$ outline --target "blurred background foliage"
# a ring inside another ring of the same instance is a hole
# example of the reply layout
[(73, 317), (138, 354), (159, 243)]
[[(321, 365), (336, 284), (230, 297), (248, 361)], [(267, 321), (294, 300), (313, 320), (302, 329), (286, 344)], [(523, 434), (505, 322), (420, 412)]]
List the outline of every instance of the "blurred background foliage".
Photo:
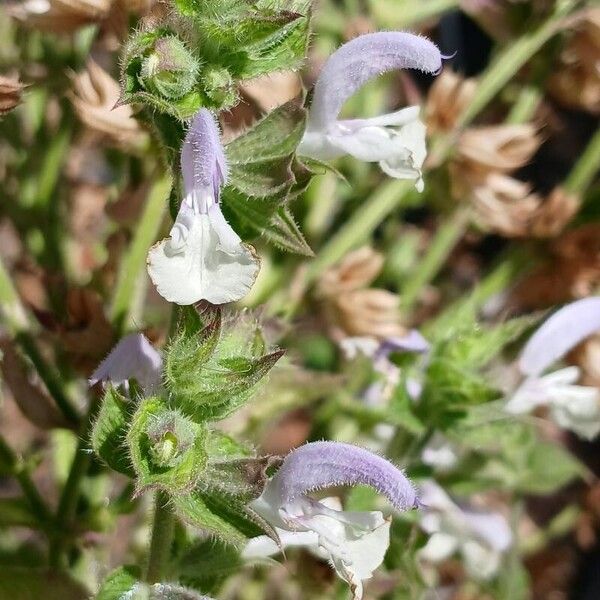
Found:
[[(260, 277), (244, 305), (260, 308), (272, 335), (288, 352), (285, 365), (275, 370), (260, 396), (224, 426), (269, 453), (283, 453), (305, 441), (325, 438), (355, 442), (382, 451), (417, 479), (432, 476), (448, 491), (474, 505), (500, 511), (511, 522), (516, 540), (495, 577), (484, 582), (467, 574), (459, 556), (425, 573), (417, 555), (426, 540), (413, 514), (396, 517), (385, 567), (367, 586), (367, 598), (598, 598), (600, 499), (598, 442), (584, 442), (535, 415), (517, 422), (500, 408), (517, 377), (512, 362), (520, 341), (550, 307), (600, 291), (600, 131), (600, 10), (591, 3), (561, 0), (322, 0), (313, 4), (311, 51), (305, 68), (247, 81), (234, 91), (239, 102), (220, 115), (225, 137), (231, 140), (263, 114), (309, 89), (326, 57), (343, 42), (369, 31), (409, 29), (431, 36), (448, 58), (438, 78), (406, 72), (388, 74), (370, 83), (346, 104), (345, 115), (373, 116), (411, 104), (421, 104), (429, 134), (424, 193), (418, 194), (409, 183), (387, 178), (375, 166), (344, 158), (316, 177), (291, 208), (315, 257), (291, 255), (261, 238), (253, 241), (263, 259)], [(0, 416), (0, 598), (78, 598), (94, 588), (112, 566), (139, 559), (147, 531), (146, 514), (124, 482), (108, 474), (85, 450), (85, 432), (76, 433), (78, 414), (87, 408), (85, 379), (124, 332), (140, 328), (159, 346), (166, 340), (169, 308), (149, 284), (145, 268), (147, 247), (168, 231), (167, 181), (161, 146), (148, 114), (120, 101), (119, 62), (129, 30), (143, 19), (160, 22), (166, 4), (149, 0), (31, 0), (5, 4), (0, 11), (0, 283), (3, 390)], [(187, 558), (189, 578), (221, 598), (343, 598), (347, 592), (325, 564), (305, 553), (289, 551), (285, 565), (240, 568), (239, 558), (214, 542), (202, 540)], [(345, 357), (339, 343), (349, 336), (390, 337), (417, 326), (433, 346), (428, 356), (394, 357), (403, 374), (371, 403), (364, 391), (382, 384), (370, 361)], [(58, 506), (63, 526), (80, 541), (68, 558), (71, 578), (47, 570), (43, 536), (55, 539), (45, 505)], [(600, 387), (600, 334), (572, 352), (567, 361), (581, 367), (585, 384)], [(423, 451), (437, 435), (452, 443), (459, 459), (448, 471), (424, 462)], [(348, 493), (348, 508), (370, 509), (378, 502), (366, 489)], [(64, 506), (58, 492), (66, 481), (82, 491), (74, 506)], [(421, 402), (414, 403), (407, 392), (411, 378), (422, 386)], [(36, 568), (25, 586), (18, 573), (23, 566)]]

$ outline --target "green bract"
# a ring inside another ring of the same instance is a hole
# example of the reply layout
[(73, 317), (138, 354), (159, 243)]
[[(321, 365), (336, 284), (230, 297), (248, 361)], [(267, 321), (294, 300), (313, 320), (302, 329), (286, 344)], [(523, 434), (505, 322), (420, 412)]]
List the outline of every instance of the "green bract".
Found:
[(165, 365), (165, 379), (171, 405), (186, 413), (199, 422), (222, 419), (244, 404), (254, 392), (256, 385), (269, 371), (284, 353), (280, 350), (264, 353), (265, 346), (257, 324), (248, 314), (222, 325), (221, 308), (209, 305), (202, 314), (202, 323), (197, 325), (183, 324), (178, 333), (173, 339), (167, 353)]
[(138, 102), (182, 120), (188, 119), (203, 106), (221, 110), (233, 106), (238, 98), (236, 82), (281, 70), (298, 68), (305, 58), (309, 33), (309, 2), (297, 0), (287, 4), (276, 2), (207, 2), (200, 0), (179, 0), (174, 4), (177, 10), (164, 19), (160, 26), (149, 26), (133, 34), (127, 43), (122, 66), (123, 99), (128, 102)]
[(191, 489), (196, 483), (207, 461), (207, 455), (204, 447), (206, 432), (204, 426), (196, 423), (178, 411), (167, 408), (160, 398), (149, 398), (142, 402), (133, 418), (127, 438), (131, 459), (136, 475), (136, 488), (138, 493), (147, 488), (152, 487), (160, 488), (172, 493)]

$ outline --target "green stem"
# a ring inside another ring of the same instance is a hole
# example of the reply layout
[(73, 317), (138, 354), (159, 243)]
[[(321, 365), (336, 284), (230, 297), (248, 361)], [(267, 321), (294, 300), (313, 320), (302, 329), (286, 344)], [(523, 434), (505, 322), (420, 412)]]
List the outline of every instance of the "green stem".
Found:
[(47, 527), (52, 521), (52, 516), (49, 509), (44, 501), (31, 477), (25, 464), (14, 452), (8, 445), (4, 439), (0, 436), (0, 463), (6, 465), (18, 482), (25, 497), (29, 504), (31, 510), (41, 524)]
[(81, 484), (87, 473), (92, 460), (92, 455), (89, 451), (89, 438), (95, 415), (100, 405), (101, 399), (97, 396), (93, 396), (90, 406), (80, 430), (78, 442), (70, 469), (59, 502), (56, 514), (57, 536), (52, 541), (50, 549), (50, 561), (53, 566), (61, 566), (64, 560), (64, 555), (68, 545), (68, 540), (71, 535), (81, 491)]
[(430, 0), (418, 2), (406, 2), (399, 6), (398, 0), (369, 0), (369, 9), (372, 16), (379, 26), (387, 28), (407, 28), (418, 23), (438, 17), (442, 14), (458, 6), (460, 0)]
[(340, 260), (348, 251), (365, 242), (377, 227), (397, 208), (408, 198), (408, 193), (412, 188), (414, 183), (403, 180), (392, 179), (385, 182), (379, 188), (349, 219), (337, 232), (321, 250), (311, 264), (307, 274), (307, 282), (311, 284), (328, 267)]
[(586, 148), (573, 168), (566, 180), (563, 187), (569, 192), (584, 195), (596, 176), (600, 167), (600, 128), (598, 128), (592, 137)]
[(525, 123), (530, 120), (539, 106), (542, 96), (539, 90), (534, 86), (525, 85), (521, 90), (506, 119), (506, 124), (516, 124)]
[(151, 583), (160, 582), (163, 577), (170, 555), (173, 538), (175, 520), (172, 512), (168, 505), (168, 495), (161, 491), (157, 491), (155, 497), (155, 505), (152, 528), (152, 532), (148, 560), (145, 577), (146, 582)]
[(495, 96), (515, 75), (522, 66), (552, 37), (559, 31), (561, 22), (577, 4), (576, 0), (565, 0), (557, 3), (557, 9), (535, 30), (522, 36), (514, 41), (498, 54), (496, 58), (480, 79), (475, 95), (466, 111), (462, 115), (459, 121), (459, 127), (464, 127), (472, 122)]
[[(397, 208), (410, 197), (408, 193), (412, 188), (413, 183), (405, 180), (391, 179), (382, 184), (379, 188), (349, 219), (332, 237), (319, 252), (306, 271), (299, 287), (304, 290), (317, 279), (327, 268), (341, 259), (348, 251), (365, 242), (377, 227)], [(298, 309), (301, 299), (300, 297), (295, 301), (288, 304), (285, 317), (291, 318)]]
[(156, 238), (167, 204), (167, 199), (171, 185), (170, 177), (164, 176), (155, 181), (151, 189), (141, 218), (126, 256), (122, 262), (119, 274), (111, 308), (111, 320), (116, 326), (117, 330), (123, 330), (129, 322), (131, 316), (132, 306), (140, 275), (146, 263), (146, 256), (149, 248)]
[(79, 421), (79, 414), (72, 402), (65, 392), (61, 380), (54, 370), (45, 360), (39, 351), (35, 342), (29, 331), (29, 325), (26, 312), (12, 283), (9, 274), (0, 259), (0, 314), (9, 331), (20, 345), (33, 364), (42, 380), (58, 407), (63, 413), (68, 422), (75, 426)]
[(408, 314), (418, 299), (424, 287), (433, 280), (445, 263), (451, 251), (464, 234), (469, 222), (469, 213), (467, 209), (458, 209), (451, 219), (439, 227), (425, 255), (416, 267), (412, 276), (405, 284), (402, 289), (402, 298), (401, 302), (403, 314)]
[(454, 148), (458, 132), (471, 124), (481, 112), (496, 95), (515, 75), (522, 66), (551, 38), (559, 31), (563, 20), (573, 9), (577, 4), (577, 0), (565, 0), (557, 3), (557, 9), (538, 28), (514, 41), (500, 52), (479, 80), (476, 92), (466, 111), (462, 114), (457, 124), (456, 130), (446, 136), (442, 136), (436, 140), (428, 156), (428, 164), (433, 165), (439, 165), (443, 163)]

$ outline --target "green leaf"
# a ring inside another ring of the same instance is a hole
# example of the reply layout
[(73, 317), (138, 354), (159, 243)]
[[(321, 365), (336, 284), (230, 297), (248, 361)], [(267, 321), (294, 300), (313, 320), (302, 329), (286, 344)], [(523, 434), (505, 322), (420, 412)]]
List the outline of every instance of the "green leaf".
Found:
[(180, 5), (185, 4), (184, 11), (189, 15), (195, 17), (195, 28), (199, 36), (199, 46), (205, 60), (210, 64), (218, 64), (227, 68), (236, 79), (247, 79), (271, 72), (298, 68), (305, 58), (308, 41), (309, 27), (309, 1), (289, 2), (284, 6), (278, 7), (272, 2), (267, 4), (259, 2), (250, 7), (234, 6), (217, 11), (212, 7), (199, 7), (200, 3), (178, 0)]
[(226, 147), (227, 156), (231, 166), (240, 167), (258, 160), (288, 159), (294, 153), (304, 134), (306, 113), (304, 109), (292, 100), (274, 110), (242, 135), (229, 142)]
[(91, 438), (91, 443), (95, 452), (109, 467), (132, 478), (135, 474), (127, 451), (126, 438), (135, 407), (133, 402), (121, 395), (115, 387), (109, 385), (105, 392), (99, 412), (92, 429)]
[(219, 539), (223, 542), (240, 549), (246, 544), (248, 538), (267, 533), (271, 535), (275, 535), (270, 528), (259, 516), (254, 514), (243, 503), (239, 503), (232, 499), (196, 489), (188, 494), (179, 494), (172, 498), (174, 512), (185, 522)]
[(198, 594), (195, 590), (171, 583), (157, 583), (149, 585), (141, 581), (141, 570), (136, 566), (123, 566), (112, 572), (103, 583), (94, 600), (211, 600), (205, 596)]
[(66, 574), (53, 570), (27, 568), (4, 566), (0, 570), (0, 598), (12, 598), (20, 600), (87, 600), (91, 594), (79, 583)]
[(525, 469), (520, 472), (520, 477), (516, 486), (518, 490), (526, 493), (544, 495), (552, 493), (559, 489), (574, 479), (583, 476), (584, 468), (575, 457), (558, 445), (550, 443), (537, 442), (526, 456)]
[(127, 600), (131, 598), (141, 578), (141, 569), (133, 565), (127, 565), (118, 568), (109, 574), (102, 584), (94, 600)]
[(143, 401), (134, 416), (127, 438), (131, 459), (136, 475), (136, 495), (148, 488), (159, 488), (172, 493), (190, 490), (202, 475), (207, 458), (204, 446), (205, 440), (205, 432), (203, 426), (195, 423), (178, 411), (169, 409), (160, 398), (150, 398)]
[(179, 580), (184, 584), (206, 592), (214, 592), (227, 577), (239, 571), (243, 564), (239, 551), (233, 546), (216, 539), (206, 539), (195, 544), (187, 550), (178, 561), (176, 567)]
[(239, 234), (246, 240), (261, 235), (283, 249), (311, 256), (312, 252), (298, 228), (286, 204), (305, 189), (311, 177), (311, 172), (295, 158), (295, 151), (305, 130), (305, 111), (292, 100), (273, 111), (246, 133), (228, 144), (226, 150), (230, 166), (230, 179), (222, 194), (222, 203), (225, 216)]

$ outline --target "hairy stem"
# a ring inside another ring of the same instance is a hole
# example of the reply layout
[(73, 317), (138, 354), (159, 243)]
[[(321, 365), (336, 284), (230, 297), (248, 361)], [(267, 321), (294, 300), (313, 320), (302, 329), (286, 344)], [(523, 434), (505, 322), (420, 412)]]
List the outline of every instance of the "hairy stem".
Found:
[(145, 576), (146, 582), (151, 583), (160, 582), (164, 575), (165, 569), (169, 559), (173, 538), (175, 520), (172, 512), (168, 504), (168, 497), (163, 491), (157, 491), (155, 497), (155, 505), (153, 519), (151, 540)]
[(146, 263), (146, 256), (149, 248), (156, 239), (162, 218), (167, 206), (166, 200), (172, 183), (167, 175), (156, 180), (151, 189), (142, 215), (127, 253), (121, 265), (111, 308), (111, 319), (118, 329), (122, 331), (127, 325), (130, 319), (133, 304), (140, 276)]
[(92, 459), (92, 455), (89, 450), (89, 439), (94, 417), (100, 405), (100, 397), (93, 395), (90, 406), (79, 433), (79, 438), (74, 457), (63, 489), (60, 498), (56, 514), (57, 533), (50, 546), (50, 563), (54, 566), (62, 566), (65, 561), (65, 553), (69, 546), (69, 539), (71, 535), (81, 491), (81, 484), (89, 469)]

